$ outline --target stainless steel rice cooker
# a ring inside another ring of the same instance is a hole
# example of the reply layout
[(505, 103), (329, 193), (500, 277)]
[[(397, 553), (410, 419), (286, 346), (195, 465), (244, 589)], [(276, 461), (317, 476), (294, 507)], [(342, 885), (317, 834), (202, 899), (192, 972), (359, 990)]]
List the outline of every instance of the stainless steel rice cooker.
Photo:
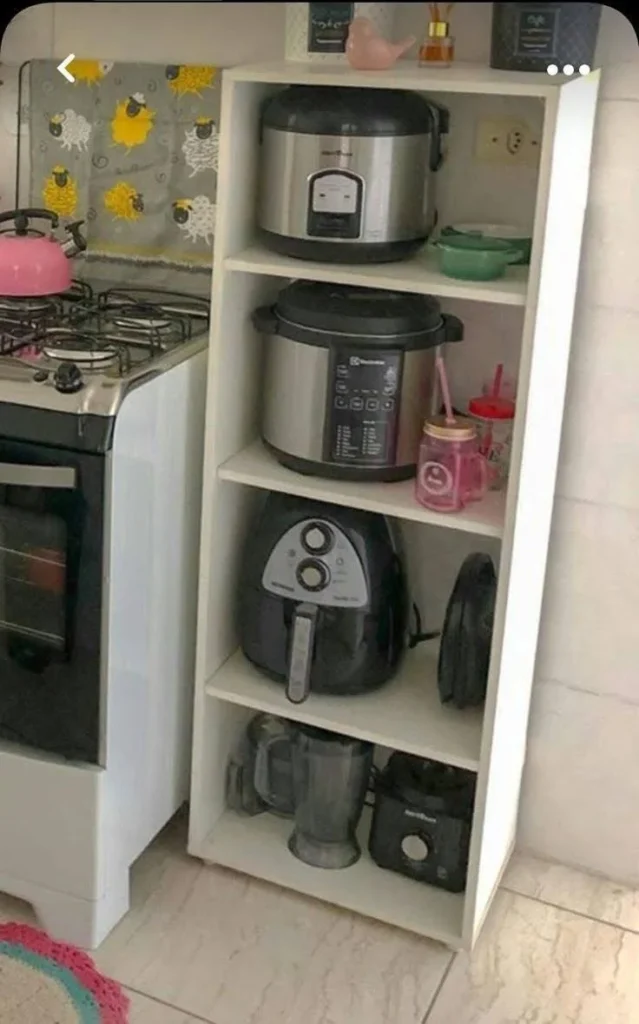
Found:
[(456, 317), (442, 314), (438, 301), (434, 297), (316, 282), (297, 281), (282, 290), (273, 306), (259, 308), (253, 315), (254, 326), (265, 336), (265, 366), (261, 437), (283, 465), (309, 475), (356, 480), (391, 481), (414, 476), (423, 417), (428, 413), (432, 391), (435, 348), (443, 343), (461, 340), (464, 326)]
[(275, 251), (295, 258), (362, 263), (394, 261), (406, 257), (424, 244), (436, 221), (434, 178), (442, 162), (442, 138), (448, 130), (448, 112), (414, 92), (350, 87), (291, 86), (270, 98), (262, 109), (258, 224), (265, 244)]

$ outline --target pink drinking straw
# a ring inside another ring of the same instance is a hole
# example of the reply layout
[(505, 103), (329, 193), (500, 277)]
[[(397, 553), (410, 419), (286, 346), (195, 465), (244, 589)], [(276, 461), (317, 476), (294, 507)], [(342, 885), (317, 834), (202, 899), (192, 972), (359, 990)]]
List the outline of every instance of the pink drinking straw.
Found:
[(496, 368), (492, 386), (492, 398), (499, 398), (502, 384), (504, 367), (504, 363), (499, 363)]
[(453, 415), (448, 380), (442, 356), (438, 353), (435, 360), (442, 396), (445, 412), (446, 424), (452, 424), (456, 421)]

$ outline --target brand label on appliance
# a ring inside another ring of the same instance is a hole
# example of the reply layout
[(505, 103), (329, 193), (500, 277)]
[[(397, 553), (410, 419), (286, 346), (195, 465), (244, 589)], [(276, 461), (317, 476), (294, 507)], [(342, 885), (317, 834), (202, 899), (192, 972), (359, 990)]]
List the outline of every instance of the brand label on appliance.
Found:
[(420, 820), (429, 824), (437, 824), (437, 819), (429, 816), (422, 812), (414, 811), (405, 808), (404, 815), (407, 817), (415, 818)]
[(309, 3), (307, 51), (311, 53), (344, 53), (346, 48), (346, 41), (350, 24), (354, 13), (354, 3)]
[(560, 10), (523, 6), (518, 12), (518, 19), (515, 46), (515, 55), (521, 57), (532, 56), (551, 59), (556, 57)]

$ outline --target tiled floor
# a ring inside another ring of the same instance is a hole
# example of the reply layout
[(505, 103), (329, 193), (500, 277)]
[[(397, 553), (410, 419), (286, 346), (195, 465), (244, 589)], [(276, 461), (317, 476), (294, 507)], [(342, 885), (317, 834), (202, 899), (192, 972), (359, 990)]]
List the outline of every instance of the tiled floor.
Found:
[[(161, 836), (133, 869), (133, 909), (95, 955), (99, 968), (125, 985), (131, 997), (131, 1024), (457, 1024), (638, 1024), (639, 1012), (639, 893), (563, 868), (519, 856), (512, 865), (473, 956), (453, 955), (443, 947), (228, 872), (203, 866), (184, 854), (184, 825), (180, 821)], [(0, 917), (24, 917), (24, 906), (2, 897)]]

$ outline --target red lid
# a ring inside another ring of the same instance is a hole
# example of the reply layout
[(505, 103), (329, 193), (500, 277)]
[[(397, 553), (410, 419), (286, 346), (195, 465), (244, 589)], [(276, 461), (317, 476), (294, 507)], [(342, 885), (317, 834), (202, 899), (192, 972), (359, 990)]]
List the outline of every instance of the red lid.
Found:
[(468, 408), (469, 414), (484, 419), (503, 420), (513, 419), (515, 414), (515, 403), (509, 400), (488, 396), (480, 396), (470, 400)]

